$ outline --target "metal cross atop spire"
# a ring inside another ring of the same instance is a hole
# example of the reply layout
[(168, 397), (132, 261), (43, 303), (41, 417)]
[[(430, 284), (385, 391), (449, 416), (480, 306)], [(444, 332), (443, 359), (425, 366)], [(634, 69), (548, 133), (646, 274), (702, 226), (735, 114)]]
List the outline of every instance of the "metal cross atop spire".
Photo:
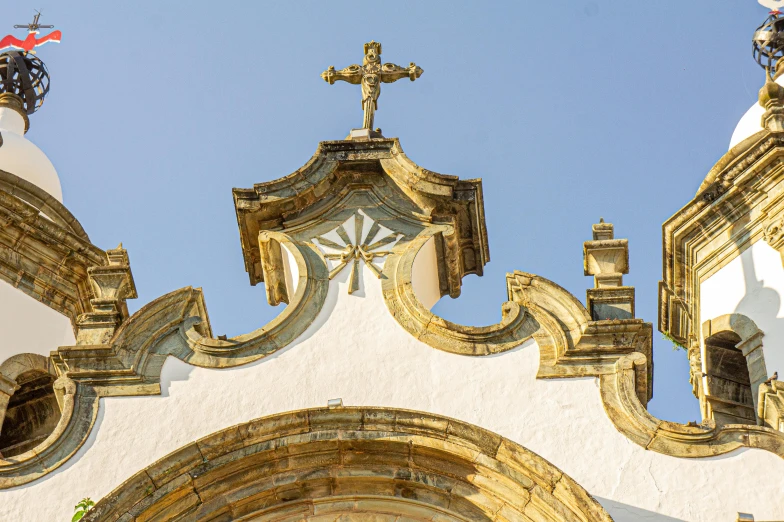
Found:
[(403, 67), (389, 63), (381, 64), (380, 57), (382, 50), (381, 44), (372, 41), (364, 45), (365, 55), (361, 66), (355, 64), (337, 71), (333, 65), (320, 75), (326, 81), (331, 84), (339, 80), (354, 84), (361, 84), (362, 96), (362, 105), (364, 112), (363, 128), (372, 130), (374, 121), (374, 114), (377, 107), (377, 100), (380, 94), (380, 83), (391, 83), (406, 77), (413, 81), (422, 74), (424, 70), (412, 63), (407, 67)]
[(23, 28), (28, 30), (27, 36), (23, 41), (11, 35), (7, 35), (0, 40), (0, 51), (10, 48), (17, 49), (30, 53), (35, 53), (34, 49), (49, 42), (54, 42), (59, 43), (61, 39), (61, 31), (56, 30), (40, 38), (37, 38), (41, 28), (49, 29), (54, 27), (54, 25), (41, 25), (39, 21), (41, 14), (37, 9), (32, 23), (28, 24), (18, 24), (13, 27), (18, 29)]
[(33, 20), (32, 24), (20, 24), (14, 25), (14, 28), (26, 28), (30, 32), (38, 32), (42, 28), (48, 29), (49, 28), (54, 28), (54, 25), (43, 25), (39, 24), (39, 20), (42, 13), (38, 10), (35, 10), (36, 13)]

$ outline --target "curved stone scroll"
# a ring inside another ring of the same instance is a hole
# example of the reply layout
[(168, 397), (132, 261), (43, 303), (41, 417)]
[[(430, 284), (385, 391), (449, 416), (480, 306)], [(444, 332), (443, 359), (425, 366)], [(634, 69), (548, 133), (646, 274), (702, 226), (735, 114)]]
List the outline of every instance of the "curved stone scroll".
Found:
[(387, 408), (342, 407), (333, 409), (312, 409), (274, 415), (222, 430), (183, 447), (137, 473), (96, 504), (83, 519), (87, 522), (118, 520), (236, 520), (240, 519), (289, 520), (294, 516), (307, 520), (317, 512), (338, 519), (343, 515), (366, 517), (373, 515), (399, 515), (409, 519), (453, 521), (476, 520), (518, 520), (611, 522), (610, 516), (579, 484), (540, 456), (503, 437), (473, 425), (429, 413)]
[[(137, 385), (154, 384), (148, 393), (159, 393), (157, 382), (165, 356), (171, 355), (196, 366), (218, 368), (238, 366), (261, 358), (282, 348), (301, 335), (317, 316), (323, 306), (328, 288), (326, 267), (318, 252), (311, 246), (292, 241), (285, 234), (274, 232), (263, 233), (286, 247), (297, 263), (299, 276), (290, 304), (272, 321), (252, 332), (227, 339), (213, 338), (201, 289), (184, 288), (163, 296), (143, 307), (119, 328), (107, 346), (88, 353), (81, 347), (61, 348), (54, 359), (59, 369), (74, 378), (85, 378), (91, 385), (99, 386), (104, 382), (110, 387), (120, 384), (115, 377), (122, 375), (127, 384)], [(98, 365), (106, 366), (106, 357), (111, 357), (117, 366), (117, 371), (99, 369)], [(121, 386), (116, 389), (121, 395), (131, 391)], [(110, 389), (104, 389), (100, 395), (114, 394)], [(134, 377), (138, 382), (130, 382)]]
[(383, 273), (386, 277), (382, 279), (382, 289), (386, 304), (390, 312), (400, 325), (416, 338), (432, 347), (451, 353), (479, 356), (499, 353), (514, 348), (529, 338), (538, 330), (539, 326), (520, 304), (510, 299), (502, 305), (502, 320), (498, 324), (482, 327), (464, 326), (450, 322), (430, 312), (419, 300), (415, 294), (412, 282), (413, 267), (416, 256), (422, 248), (432, 237), (451, 233), (451, 226), (435, 225), (423, 231), (415, 238), (390, 255), (386, 262)]
[(312, 245), (293, 241), (284, 233), (266, 231), (261, 233), (260, 241), (275, 241), (287, 249), (293, 256), (298, 268), (298, 279), (293, 296), (286, 296), (289, 304), (276, 318), (255, 331), (225, 340), (215, 339), (194, 326), (184, 330), (190, 352), (181, 358), (185, 361), (198, 366), (211, 367), (229, 367), (241, 365), (263, 357), (284, 347), (300, 336), (315, 319), (323, 307), (328, 291), (328, 275), (326, 264), (317, 249)]
[(679, 457), (707, 457), (719, 455), (744, 447), (764, 449), (784, 458), (784, 434), (770, 428), (752, 425), (730, 424), (718, 427), (711, 421), (698, 425), (686, 425), (657, 419), (648, 412), (636, 397), (635, 388), (636, 377), (639, 373), (638, 367), (648, 365), (642, 354), (633, 354), (619, 358), (615, 365), (615, 372), (600, 376), (600, 391), (605, 410), (617, 429), (631, 440), (647, 449), (668, 455)]
[[(202, 291), (190, 287), (171, 292), (149, 303), (124, 322), (106, 345), (62, 347), (51, 355), (51, 363), (60, 377), (55, 383), (55, 391), (61, 406), (61, 417), (57, 428), (47, 439), (30, 451), (6, 460), (0, 460), (0, 490), (33, 481), (60, 466), (78, 450), (87, 438), (96, 418), (99, 397), (160, 394), (160, 370), (169, 355), (194, 365), (212, 368), (223, 368), (241, 365), (266, 356), (284, 347), (301, 335), (318, 315), (325, 301), (328, 288), (328, 276), (325, 263), (314, 247), (294, 242), (283, 233), (265, 232), (289, 250), (297, 263), (299, 276), (290, 304), (274, 319), (264, 326), (250, 333), (227, 339), (213, 339)], [(0, 366), (0, 397), (12, 394), (12, 380), (2, 374), (3, 368), (11, 369), (20, 365), (20, 356), (15, 356)], [(50, 359), (40, 357), (48, 366)]]
[[(718, 427), (711, 421), (698, 425), (687, 425), (661, 420), (651, 415), (645, 407), (650, 396), (650, 325), (639, 320), (590, 321), (587, 313), (571, 294), (557, 285), (543, 278), (519, 271), (509, 275), (512, 293), (542, 327), (534, 336), (541, 348), (539, 378), (593, 376), (599, 378), (601, 398), (606, 412), (618, 431), (644, 448), (664, 454), (679, 457), (705, 457), (719, 455), (744, 447), (764, 449), (784, 458), (784, 433), (769, 428), (752, 425), (726, 425)], [(757, 339), (756, 331), (746, 327), (747, 340)]]

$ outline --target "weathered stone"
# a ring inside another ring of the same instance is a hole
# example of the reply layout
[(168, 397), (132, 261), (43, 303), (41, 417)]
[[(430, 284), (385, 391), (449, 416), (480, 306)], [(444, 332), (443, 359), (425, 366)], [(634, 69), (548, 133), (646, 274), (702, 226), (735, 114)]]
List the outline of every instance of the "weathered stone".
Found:
[[(191, 445), (157, 462), (99, 502), (87, 520), (110, 520), (131, 513), (139, 520), (191, 519), (226, 520), (243, 517), (308, 520), (330, 516), (336, 519), (361, 514), (362, 518), (391, 515), (396, 517), (451, 521), (455, 512), (460, 519), (479, 520), (499, 512), (506, 520), (519, 520), (521, 510), (529, 510), (529, 492), (538, 482), (551, 485), (537, 490), (543, 504), (559, 515), (555, 520), (609, 520), (601, 507), (581, 488), (546, 461), (505, 439), (498, 451), (494, 443), (476, 445), (476, 441), (495, 440), (493, 435), (468, 425), (449, 433), (454, 442), (444, 441), (444, 433), (438, 428), (430, 435), (423, 434), (421, 426), (399, 427), (394, 439), (343, 437), (347, 432), (366, 433), (368, 426), (357, 425), (357, 419), (409, 417), (413, 412), (372, 408), (303, 410), (306, 418), (318, 418), (318, 425), (335, 427), (308, 441), (307, 434), (287, 435), (236, 450), (236, 434), (252, 424), (258, 433), (271, 432), (273, 426), (286, 425), (286, 415), (279, 415), (225, 430), (229, 435), (219, 433), (206, 437), (213, 460), (194, 468), (198, 450)], [(167, 478), (162, 488), (156, 488), (150, 476)], [(436, 426), (450, 420), (429, 415)], [(464, 451), (473, 447), (486, 447), (490, 453), (479, 450)], [(510, 464), (499, 462), (496, 455), (503, 455)], [(554, 489), (566, 504), (551, 494)], [(285, 454), (273, 447), (290, 450)]]

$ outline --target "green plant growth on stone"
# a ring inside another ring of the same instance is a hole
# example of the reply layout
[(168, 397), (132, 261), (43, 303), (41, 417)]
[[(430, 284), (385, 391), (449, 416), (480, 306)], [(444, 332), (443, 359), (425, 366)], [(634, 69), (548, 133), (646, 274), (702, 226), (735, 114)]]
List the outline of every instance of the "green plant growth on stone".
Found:
[(82, 519), (86, 514), (95, 504), (90, 498), (83, 498), (75, 507), (75, 512), (72, 518), (72, 522), (76, 522)]
[(674, 352), (675, 351), (680, 350), (678, 349), (686, 350), (686, 348), (674, 338), (674, 337), (667, 333), (662, 333), (662, 338), (672, 343), (673, 347)]

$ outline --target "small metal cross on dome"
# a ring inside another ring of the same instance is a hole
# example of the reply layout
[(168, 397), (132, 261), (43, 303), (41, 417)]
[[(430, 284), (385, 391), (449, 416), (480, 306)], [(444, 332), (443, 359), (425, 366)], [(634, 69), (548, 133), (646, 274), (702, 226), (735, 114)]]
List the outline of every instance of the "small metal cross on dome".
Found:
[(33, 20), (32, 24), (20, 24), (14, 25), (14, 28), (26, 28), (30, 32), (36, 32), (42, 28), (46, 29), (50, 28), (54, 28), (54, 25), (43, 25), (39, 24), (39, 20), (42, 13), (38, 10), (35, 10), (36, 13)]
[(391, 83), (406, 77), (413, 81), (423, 74), (423, 70), (412, 62), (408, 67), (403, 67), (390, 63), (381, 64), (380, 57), (382, 50), (381, 44), (373, 41), (364, 45), (365, 54), (362, 66), (355, 64), (337, 71), (333, 65), (321, 74), (322, 78), (330, 84), (334, 84), (338, 80), (353, 84), (361, 84), (362, 92), (362, 105), (364, 112), (363, 128), (372, 130), (374, 121), (374, 114), (377, 109), (377, 100), (380, 94), (380, 83)]
[(12, 35), (7, 35), (0, 39), (0, 51), (10, 48), (17, 49), (30, 53), (35, 53), (34, 49), (49, 42), (60, 43), (62, 35), (60, 30), (56, 30), (40, 38), (36, 36), (42, 28), (46, 29), (53, 28), (53, 25), (43, 25), (39, 23), (41, 13), (37, 10), (32, 23), (28, 24), (18, 24), (13, 27), (17, 29), (28, 29), (28, 34), (24, 41)]

